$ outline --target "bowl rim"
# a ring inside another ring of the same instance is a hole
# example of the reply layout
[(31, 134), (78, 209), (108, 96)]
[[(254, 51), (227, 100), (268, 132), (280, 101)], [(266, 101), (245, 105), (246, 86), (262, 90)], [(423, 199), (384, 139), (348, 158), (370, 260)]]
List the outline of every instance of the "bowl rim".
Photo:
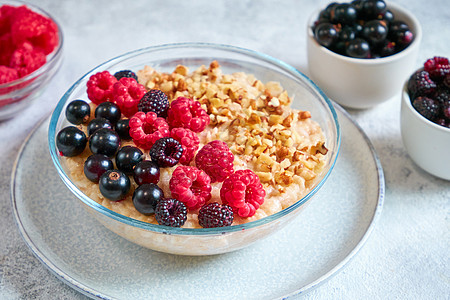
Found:
[[(414, 34), (415, 34), (413, 42), (407, 47), (401, 51), (392, 55), (384, 57), (370, 59), (366, 58), (357, 58), (345, 56), (334, 52), (323, 46), (318, 43), (314, 37), (312, 29), (312, 25), (318, 17), (320, 11), (324, 9), (326, 6), (315, 10), (308, 19), (307, 28), (307, 40), (318, 48), (322, 51), (335, 58), (340, 59), (349, 63), (365, 65), (378, 65), (391, 63), (392, 61), (400, 59), (405, 56), (407, 56), (410, 52), (414, 51), (414, 48), (419, 47), (420, 43), (422, 39), (422, 30), (421, 25), (418, 19), (410, 11), (399, 5), (394, 3), (387, 3), (387, 8), (392, 9), (394, 13), (400, 12), (407, 16), (407, 17), (415, 29)], [(344, 3), (349, 3), (347, 2), (341, 2)]]
[[(51, 116), (48, 134), (48, 140), (51, 157), (54, 164), (61, 178), (71, 191), (85, 204), (99, 212), (103, 215), (125, 224), (142, 229), (164, 234), (197, 236), (198, 235), (218, 235), (251, 229), (277, 220), (294, 211), (305, 203), (321, 188), (328, 178), (335, 165), (340, 150), (341, 140), (341, 132), (337, 114), (330, 99), (325, 94), (314, 82), (305, 75), (293, 67), (282, 61), (260, 52), (230, 45), (211, 43), (189, 43), (175, 43), (152, 46), (139, 49), (128, 52), (106, 61), (92, 69), (75, 82), (62, 97), (59, 101)], [(218, 49), (224, 51), (230, 51), (252, 57), (277, 66), (296, 78), (300, 78), (322, 97), (324, 107), (328, 108), (333, 119), (331, 123), (333, 124), (336, 131), (336, 136), (334, 141), (336, 144), (336, 151), (330, 156), (330, 167), (319, 183), (306, 195), (290, 206), (276, 213), (257, 220), (237, 225), (223, 227), (209, 228), (182, 228), (172, 227), (140, 221), (117, 213), (101, 205), (94, 200), (86, 196), (70, 179), (63, 169), (58, 159), (55, 140), (56, 138), (56, 125), (66, 103), (69, 99), (73, 91), (80, 85), (82, 81), (95, 72), (104, 71), (106, 66), (138, 55), (147, 52), (177, 48), (201, 48)]]
[(413, 107), (410, 96), (409, 95), (407, 85), (408, 85), (408, 81), (406, 81), (403, 87), (402, 94), (402, 102), (403, 104), (419, 122), (423, 123), (424, 125), (433, 129), (434, 130), (442, 131), (444, 133), (450, 133), (450, 128), (445, 127), (441, 125), (435, 123), (431, 121), (423, 116)]
[(56, 24), (58, 31), (58, 44), (54, 50), (46, 56), (46, 60), (45, 64), (40, 67), (32, 72), (22, 77), (12, 81), (6, 83), (0, 84), (0, 89), (6, 88), (10, 88), (28, 81), (39, 76), (47, 71), (49, 65), (52, 65), (60, 56), (62, 52), (64, 42), (64, 38), (62, 28), (60, 24), (54, 16), (49, 13), (45, 10), (34, 4), (29, 3), (21, 0), (8, 0), (4, 2), (0, 1), (0, 5), (8, 5), (19, 6), (24, 5), (33, 11), (37, 13), (41, 14), (50, 19)]

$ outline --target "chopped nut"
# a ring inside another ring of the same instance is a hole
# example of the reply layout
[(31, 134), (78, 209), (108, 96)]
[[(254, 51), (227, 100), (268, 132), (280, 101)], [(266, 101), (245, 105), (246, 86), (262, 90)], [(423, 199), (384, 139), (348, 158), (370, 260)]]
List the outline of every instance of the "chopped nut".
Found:
[(312, 117), (311, 116), (311, 115), (309, 111), (299, 111), (298, 114), (298, 119), (300, 120), (304, 120)]
[(186, 76), (188, 75), (188, 68), (186, 66), (182, 65), (178, 65), (175, 69), (174, 72), (181, 75)]

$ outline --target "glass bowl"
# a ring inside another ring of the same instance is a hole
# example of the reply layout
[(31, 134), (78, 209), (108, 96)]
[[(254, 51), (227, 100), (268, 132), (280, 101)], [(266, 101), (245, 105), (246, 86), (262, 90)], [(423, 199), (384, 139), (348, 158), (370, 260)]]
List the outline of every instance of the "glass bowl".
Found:
[[(48, 136), (51, 156), (57, 171), (64, 182), (92, 216), (109, 229), (132, 242), (148, 248), (162, 252), (185, 255), (209, 255), (230, 252), (244, 247), (271, 234), (286, 225), (301, 212), (308, 202), (324, 184), (334, 166), (338, 153), (340, 142), (340, 131), (337, 116), (332, 104), (322, 91), (309, 79), (294, 68), (278, 60), (257, 52), (231, 46), (200, 43), (184, 43), (150, 47), (134, 51), (115, 58), (100, 65), (79, 79), (64, 95), (57, 105), (51, 117)], [(224, 74), (230, 74), (236, 72), (245, 72), (253, 75), (264, 83), (271, 81), (278, 81), (293, 99), (293, 107), (310, 111), (313, 119), (321, 126), (326, 138), (326, 145), (329, 150), (324, 170), (309, 193), (287, 208), (274, 214), (261, 219), (243, 224), (217, 228), (176, 228), (142, 222), (119, 214), (104, 207), (85, 195), (71, 180), (56, 147), (56, 136), (60, 129), (68, 125), (64, 112), (68, 103), (76, 99), (88, 99), (86, 93), (86, 84), (90, 76), (101, 71), (108, 70), (112, 74), (123, 69), (140, 70), (147, 64), (160, 72), (172, 72), (178, 64), (182, 64), (194, 70), (203, 65), (207, 66), (214, 60), (218, 61)]]
[(41, 95), (47, 85), (59, 68), (62, 60), (63, 38), (63, 34), (60, 26), (56, 20), (48, 13), (36, 6), (25, 2), (14, 0), (1, 0), (0, 5), (6, 5), (17, 6), (26, 5), (28, 8), (37, 13), (51, 19), (57, 25), (59, 40), (58, 44), (54, 50), (47, 57), (46, 63), (36, 70), (25, 76), (16, 80), (6, 83), (0, 85), (0, 121), (12, 118), (15, 114), (28, 106), (31, 102)]

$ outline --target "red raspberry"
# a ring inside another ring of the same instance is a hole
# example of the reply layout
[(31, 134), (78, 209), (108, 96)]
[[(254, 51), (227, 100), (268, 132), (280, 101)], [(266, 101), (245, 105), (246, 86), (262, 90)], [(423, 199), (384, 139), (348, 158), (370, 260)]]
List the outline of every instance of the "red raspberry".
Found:
[(241, 217), (250, 217), (254, 215), (259, 206), (263, 204), (266, 193), (257, 175), (252, 170), (247, 169), (245, 170), (238, 170), (224, 181), (220, 192), (220, 196), (223, 204), (227, 204), (231, 206), (235, 212)]
[(5, 83), (10, 82), (19, 78), (17, 70), (1, 65), (0, 66), (0, 84), (4, 84)]
[(9, 66), (17, 70), (20, 78), (36, 70), (46, 63), (46, 55), (39, 49), (35, 49), (32, 44), (28, 42), (25, 42), (13, 52), (11, 56)]
[(200, 102), (187, 98), (183, 97), (179, 97), (173, 101), (172, 100), (171, 106), (168, 111), (168, 115), (167, 119), (169, 124), (172, 128), (179, 127), (188, 128), (195, 132), (200, 132), (204, 130), (210, 121), (209, 116), (206, 111), (202, 108)]
[(205, 228), (211, 228), (218, 227), (231, 226), (234, 218), (234, 215), (231, 207), (227, 205), (222, 205), (216, 202), (212, 202), (205, 205), (199, 210), (198, 219), (200, 225)]
[(179, 142), (182, 146), (183, 150), (183, 154), (179, 162), (185, 165), (189, 165), (199, 147), (199, 140), (198, 136), (194, 132), (189, 129), (185, 128), (173, 128), (170, 133), (170, 136)]
[(8, 33), (1, 36), (0, 37), (0, 65), (10, 66), (9, 65), (11, 59), (11, 56), (15, 49), (15, 46), (12, 41), (11, 35), (12, 34)]
[(16, 8), (11, 17), (11, 33), (15, 44), (18, 45), (26, 41), (31, 42), (35, 47), (39, 47), (45, 54), (51, 53), (58, 44), (57, 26), (52, 20), (44, 16), (34, 12), (24, 5)]
[(191, 166), (178, 166), (173, 173), (169, 183), (169, 187), (171, 192), (171, 196), (182, 202), (190, 209), (196, 209), (204, 205), (211, 197), (211, 182), (209, 176), (203, 171)]
[(138, 112), (129, 120), (130, 134), (135, 144), (139, 147), (146, 150), (150, 149), (152, 146), (158, 139), (169, 136), (169, 126), (165, 119), (158, 117), (154, 112), (149, 112), (146, 114), (142, 112)]
[(438, 80), (444, 79), (447, 74), (450, 74), (450, 66), (449, 61), (447, 58), (443, 57), (434, 57), (432, 58), (427, 60), (424, 64), (424, 70), (428, 72), (433, 80)]
[(89, 79), (87, 83), (87, 94), (89, 99), (94, 103), (98, 105), (99, 104), (106, 101), (112, 101), (113, 85), (118, 81), (115, 77), (107, 71), (103, 71), (92, 75)]
[(228, 147), (226, 143), (218, 140), (215, 140), (210, 142), (201, 148), (198, 152), (195, 158), (195, 162), (197, 167), (205, 171), (211, 178), (212, 182), (220, 182), (224, 181), (227, 177), (233, 173), (234, 161), (234, 156)]
[(133, 78), (123, 77), (117, 82), (113, 86), (113, 98), (112, 102), (118, 105), (124, 115), (129, 118), (134, 115), (138, 111), (138, 107), (139, 101), (143, 96), (147, 92), (144, 86), (140, 84)]

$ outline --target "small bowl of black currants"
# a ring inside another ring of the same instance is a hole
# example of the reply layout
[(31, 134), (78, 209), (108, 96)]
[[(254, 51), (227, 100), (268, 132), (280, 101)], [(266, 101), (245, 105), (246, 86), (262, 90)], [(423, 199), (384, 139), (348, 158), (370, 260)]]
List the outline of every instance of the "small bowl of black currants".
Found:
[(333, 99), (341, 105), (352, 108), (368, 108), (388, 100), (400, 92), (404, 81), (412, 71), (413, 66), (417, 57), (421, 36), (421, 28), (417, 19), (408, 11), (397, 5), (380, 0), (355, 0), (350, 2), (333, 2), (315, 12), (311, 17), (308, 24), (308, 64), (312, 79)]

